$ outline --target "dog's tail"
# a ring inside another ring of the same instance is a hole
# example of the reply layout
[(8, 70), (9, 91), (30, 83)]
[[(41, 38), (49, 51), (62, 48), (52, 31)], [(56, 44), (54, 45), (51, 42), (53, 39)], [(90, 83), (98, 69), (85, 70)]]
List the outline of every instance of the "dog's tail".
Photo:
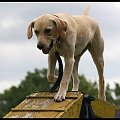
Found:
[(90, 5), (87, 5), (84, 10), (83, 13), (83, 15), (88, 15), (90, 7)]

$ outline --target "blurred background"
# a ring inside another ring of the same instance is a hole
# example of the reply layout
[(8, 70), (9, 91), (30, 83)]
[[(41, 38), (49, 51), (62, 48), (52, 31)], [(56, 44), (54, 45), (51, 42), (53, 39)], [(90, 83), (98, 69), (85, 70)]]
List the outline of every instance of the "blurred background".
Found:
[[(51, 14), (64, 12), (62, 13), (68, 13), (72, 15), (81, 15), (86, 5), (90, 5), (89, 15), (93, 17), (98, 23), (100, 27), (104, 40), (105, 45), (104, 54), (105, 66), (104, 71), (105, 81), (107, 92), (107, 100), (114, 103), (119, 106), (120, 94), (120, 46), (120, 14), (119, 16), (120, 10), (120, 3), (118, 2), (102, 3), (98, 2), (94, 3), (80, 2), (55, 2), (57, 3), (51, 2), (44, 3), (40, 2), (34, 3), (35, 2), (27, 3), (28, 2), (14, 3), (16, 2), (11, 3), (7, 3), (0, 3), (0, 62), (0, 117), (7, 113), (11, 108), (15, 106), (24, 99), (26, 95), (34, 91), (46, 90), (50, 90), (50, 85), (48, 82), (46, 77), (48, 64), (47, 59), (48, 55), (43, 54), (37, 47), (37, 41), (35, 36), (30, 40), (28, 40), (26, 34), (29, 23), (35, 18), (41, 15), (50, 13)], [(79, 75), (81, 82), (80, 87), (80, 91), (84, 91), (90, 94), (92, 93), (93, 96), (97, 96), (98, 76), (96, 68), (90, 55), (87, 51), (82, 57), (79, 66)], [(24, 90), (26, 92), (23, 96)], [(15, 96), (15, 90), (17, 96)]]

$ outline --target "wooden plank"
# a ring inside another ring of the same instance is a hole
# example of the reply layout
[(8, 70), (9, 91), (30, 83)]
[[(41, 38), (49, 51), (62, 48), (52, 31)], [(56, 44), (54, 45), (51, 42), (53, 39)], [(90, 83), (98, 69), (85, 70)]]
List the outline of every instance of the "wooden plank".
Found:
[(54, 117), (60, 113), (62, 112), (57, 112), (53, 111), (51, 112), (34, 112), (33, 114), (33, 118), (56, 118)]
[(97, 117), (108, 118), (114, 118), (115, 116), (115, 114), (116, 106), (111, 103), (109, 103), (105, 101), (97, 99), (94, 101), (93, 100), (91, 104), (94, 112)]
[[(42, 93), (43, 94), (38, 93), (34, 93), (25, 97), (28, 99), (36, 99), (34, 98), (38, 99), (43, 98), (50, 99), (54, 99), (54, 97), (56, 93), (57, 92), (51, 92), (53, 93), (49, 92), (46, 92), (46, 94)], [(66, 99), (77, 99), (78, 98), (78, 94), (80, 93), (77, 92), (70, 92), (66, 94)]]
[(61, 102), (56, 102), (52, 99), (30, 99), (25, 101), (23, 101), (25, 102), (16, 107), (16, 109), (23, 109), (21, 110), (26, 109), (30, 109), (28, 108), (34, 109), (38, 109), (38, 108), (43, 110), (44, 109), (49, 108), (47, 109), (56, 110), (60, 108), (63, 109), (67, 108), (65, 107), (74, 99), (66, 99), (65, 101)]
[[(47, 99), (54, 99), (54, 96), (45, 96), (43, 97), (39, 96), (28, 96), (25, 98), (30, 99), (38, 99), (42, 98)], [(77, 99), (79, 97), (77, 96), (66, 96), (66, 99)]]
[[(22, 108), (20, 109), (24, 108), (28, 107), (26, 108), (31, 107), (31, 105), (35, 106), (33, 105), (37, 102), (36, 101), (34, 102), (35, 101), (31, 99), (26, 99), (18, 105), (17, 104), (16, 108)], [(48, 94), (48, 92), (41, 92), (37, 93), (33, 93), (30, 95), (35, 96), (39, 95), (43, 96)], [(39, 99), (38, 103), (39, 102), (40, 103), (39, 106), (40, 108), (42, 106), (42, 102), (41, 104), (42, 99)]]
[[(53, 112), (55, 111), (49, 112), (41, 112), (43, 111), (39, 112), (31, 112), (25, 111), (27, 112), (23, 111), (25, 112), (10, 112), (3, 118), (53, 118), (61, 112)], [(49, 116), (48, 117), (48, 115), (49, 115)]]
[(36, 109), (31, 108), (21, 109), (16, 108), (12, 108), (11, 111), (14, 112), (28, 112), (26, 111), (31, 112), (44, 112), (42, 111), (47, 112), (51, 111), (60, 112), (64, 112), (65, 109), (60, 108), (56, 109), (50, 109), (46, 108), (48, 109), (44, 109), (34, 108)]
[(27, 99), (23, 102), (21, 103), (23, 104), (19, 104), (16, 108), (22, 109), (31, 108), (39, 108), (43, 109), (50, 105), (53, 101), (54, 103), (54, 100), (52, 99)]

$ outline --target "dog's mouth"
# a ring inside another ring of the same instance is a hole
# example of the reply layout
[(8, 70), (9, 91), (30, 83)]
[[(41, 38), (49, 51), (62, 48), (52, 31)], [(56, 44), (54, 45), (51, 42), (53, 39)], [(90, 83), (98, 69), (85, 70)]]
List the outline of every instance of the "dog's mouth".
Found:
[(42, 49), (42, 51), (44, 54), (48, 54), (51, 49), (52, 49), (53, 45), (53, 40), (52, 40), (49, 46), (50, 47), (46, 47), (45, 44)]

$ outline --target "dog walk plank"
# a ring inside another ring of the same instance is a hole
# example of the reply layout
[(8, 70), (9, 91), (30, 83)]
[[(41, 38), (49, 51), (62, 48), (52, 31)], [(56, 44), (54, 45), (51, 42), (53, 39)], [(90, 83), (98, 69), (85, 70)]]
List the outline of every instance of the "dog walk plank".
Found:
[[(37, 92), (33, 93), (30, 95), (26, 96), (26, 99), (14, 108), (12, 108), (10, 112), (6, 115), (5, 114), (4, 118), (79, 118), (82, 102), (83, 98), (83, 94), (80, 93), (82, 92), (78, 92), (68, 91), (66, 95), (66, 99), (64, 101), (60, 102), (56, 102), (54, 101), (54, 97), (56, 93), (57, 92)], [(96, 117), (101, 118), (113, 118), (120, 117), (120, 108), (119, 108), (113, 104), (108, 102), (97, 99), (93, 100), (95, 101), (91, 101), (91, 105)]]
[[(57, 92), (35, 92), (37, 93), (32, 93), (32, 94), (27, 96), (26, 99), (17, 106), (16, 107), (11, 109), (11, 111), (3, 118), (55, 118), (64, 117), (68, 117), (68, 115), (72, 117), (79, 117), (79, 114), (76, 115), (78, 116), (73, 115), (72, 111), (69, 110), (73, 107), (72, 110), (74, 108), (74, 112), (76, 108), (74, 107), (73, 106), (78, 106), (76, 103), (77, 100), (80, 99), (81, 99), (81, 102), (79, 102), (79, 106), (80, 106), (82, 102), (82, 94), (79, 92), (67, 92), (65, 101), (60, 102), (56, 102), (54, 101), (54, 97), (56, 93)], [(80, 107), (78, 107), (79, 109), (77, 110), (79, 113), (80, 109)]]

